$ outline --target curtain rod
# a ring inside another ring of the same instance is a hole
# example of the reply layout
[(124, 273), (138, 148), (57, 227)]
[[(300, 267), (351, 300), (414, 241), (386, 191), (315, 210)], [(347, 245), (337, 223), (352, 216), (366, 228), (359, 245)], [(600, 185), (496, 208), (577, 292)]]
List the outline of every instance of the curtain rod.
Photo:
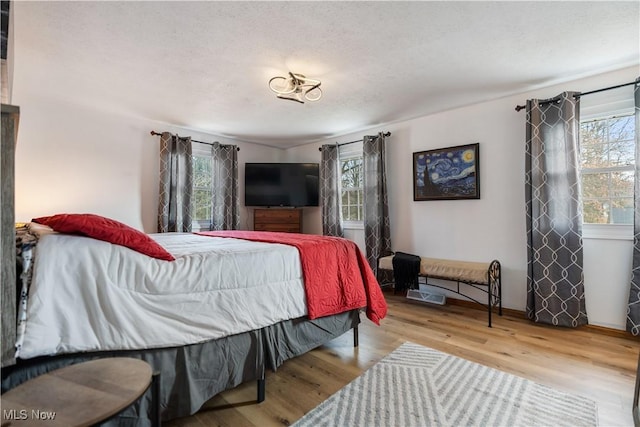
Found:
[[(360, 139), (358, 140), (352, 141), (339, 144), (336, 143), (336, 146), (341, 146), (359, 142), (362, 142), (363, 140), (364, 139)], [(383, 133), (383, 136), (387, 137), (391, 135), (391, 132), (387, 132)], [(319, 147), (318, 150), (321, 151), (322, 151), (322, 147)]]
[[(213, 146), (215, 144), (213, 143), (205, 142), (201, 141), (193, 140), (191, 141), (194, 142), (209, 145)], [(153, 130), (150, 133), (150, 134), (155, 136), (156, 135), (161, 136), (162, 134), (163, 133), (159, 133)], [(240, 151), (240, 147), (236, 147), (237, 151)], [(177, 135), (176, 133), (176, 137), (180, 137)]]
[[(640, 79), (635, 81), (622, 84), (604, 88), (599, 89), (590, 91), (584, 93), (574, 94), (574, 98), (578, 99), (583, 96), (592, 94), (604, 91), (606, 91), (639, 83)], [(517, 105), (514, 109), (518, 112), (527, 107), (524, 105)], [(543, 101), (541, 104), (546, 104), (544, 103), (552, 102), (553, 99), (546, 102)]]

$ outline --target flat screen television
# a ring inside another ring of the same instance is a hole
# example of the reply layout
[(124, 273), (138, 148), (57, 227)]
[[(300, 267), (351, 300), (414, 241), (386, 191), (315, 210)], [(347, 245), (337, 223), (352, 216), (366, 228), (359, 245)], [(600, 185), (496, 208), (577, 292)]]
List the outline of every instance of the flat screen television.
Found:
[(245, 163), (245, 206), (276, 207), (296, 207), (319, 206), (319, 163)]

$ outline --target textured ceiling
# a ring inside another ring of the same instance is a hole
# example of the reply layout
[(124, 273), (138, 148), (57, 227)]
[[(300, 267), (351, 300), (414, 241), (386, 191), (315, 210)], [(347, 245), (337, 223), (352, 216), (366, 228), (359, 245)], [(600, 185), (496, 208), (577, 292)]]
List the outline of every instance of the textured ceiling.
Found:
[[(16, 2), (13, 19), (16, 72), (29, 89), (52, 99), (63, 99), (229, 137), (281, 147), (288, 147), (491, 99), (639, 63), (640, 2), (186, 2), (174, 2)], [(322, 80), (323, 100), (305, 105), (277, 99), (266, 84), (271, 77), (291, 71)]]

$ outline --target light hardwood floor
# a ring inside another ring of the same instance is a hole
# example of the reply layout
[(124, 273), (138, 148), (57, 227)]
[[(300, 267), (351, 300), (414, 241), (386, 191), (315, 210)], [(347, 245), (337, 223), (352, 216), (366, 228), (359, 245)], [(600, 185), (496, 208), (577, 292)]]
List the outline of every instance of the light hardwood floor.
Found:
[(348, 333), (315, 350), (286, 362), (274, 373), (269, 371), (266, 378), (266, 400), (260, 404), (255, 403), (256, 387), (254, 381), (215, 396), (196, 415), (162, 424), (169, 427), (238, 426), (279, 426), (291, 424), (362, 373), (406, 340), (442, 351), (568, 392), (580, 394), (597, 401), (600, 426), (633, 426), (631, 407), (640, 340), (596, 332), (588, 328), (572, 329), (556, 328), (534, 324), (515, 315), (495, 316), (492, 329), (487, 327), (486, 312), (456, 305), (436, 306), (410, 302), (402, 297), (386, 294), (390, 314), (376, 327), (363, 314), (360, 329), (360, 346), (353, 348), (353, 335)]

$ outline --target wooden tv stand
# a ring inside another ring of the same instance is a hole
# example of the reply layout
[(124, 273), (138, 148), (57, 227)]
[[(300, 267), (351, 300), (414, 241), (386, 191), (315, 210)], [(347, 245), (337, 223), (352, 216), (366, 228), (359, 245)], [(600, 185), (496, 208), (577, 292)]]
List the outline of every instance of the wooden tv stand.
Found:
[(258, 209), (254, 209), (254, 231), (272, 231), (281, 232), (302, 233), (302, 209), (290, 208), (262, 208)]

